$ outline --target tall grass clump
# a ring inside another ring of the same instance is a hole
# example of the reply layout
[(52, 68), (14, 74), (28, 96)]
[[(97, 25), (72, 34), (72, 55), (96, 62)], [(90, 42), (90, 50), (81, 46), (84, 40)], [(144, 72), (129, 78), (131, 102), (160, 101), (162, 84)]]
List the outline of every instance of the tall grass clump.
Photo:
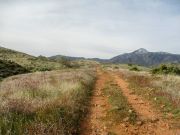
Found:
[[(180, 89), (180, 76), (169, 75), (163, 76), (165, 75), (159, 75), (157, 78), (152, 81), (152, 83), (153, 87), (158, 88), (158, 91), (156, 93), (157, 100), (158, 98), (160, 103), (164, 102), (165, 108), (164, 106), (164, 111), (167, 112), (171, 112), (173, 113), (175, 117), (180, 119)], [(159, 79), (160, 78), (162, 79)]]
[(64, 70), (58, 71), (45, 72), (14, 76), (6, 79), (0, 84), (0, 134), (2, 135), (11, 134), (9, 135), (36, 134), (51, 134), (68, 135), (75, 134), (79, 132), (79, 124), (82, 118), (85, 114), (87, 110), (88, 99), (91, 93), (95, 78), (95, 72), (92, 70)]

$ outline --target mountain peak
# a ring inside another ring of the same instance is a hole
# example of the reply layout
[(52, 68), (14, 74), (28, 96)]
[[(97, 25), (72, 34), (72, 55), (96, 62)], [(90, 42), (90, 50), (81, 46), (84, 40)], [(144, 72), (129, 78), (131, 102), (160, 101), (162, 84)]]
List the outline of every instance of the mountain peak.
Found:
[(148, 53), (148, 51), (146, 49), (142, 48), (141, 48), (137, 50), (132, 53), (138, 54), (141, 54)]

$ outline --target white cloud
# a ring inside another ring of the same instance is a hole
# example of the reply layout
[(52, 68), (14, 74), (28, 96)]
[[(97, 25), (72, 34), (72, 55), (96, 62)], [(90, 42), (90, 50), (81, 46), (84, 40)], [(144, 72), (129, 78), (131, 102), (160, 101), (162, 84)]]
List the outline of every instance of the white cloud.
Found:
[(175, 53), (179, 53), (180, 48), (179, 44), (180, 40), (180, 2), (173, 0), (173, 2), (169, 2), (168, 0), (153, 0), (149, 1), (139, 0), (85, 0), (65, 0), (28, 0), (30, 1), (22, 0), (13, 0), (15, 1), (8, 0), (6, 1), (0, 0), (0, 41), (4, 47), (20, 50), (34, 55), (38, 55), (42, 54), (48, 56), (58, 54), (77, 56), (92, 57), (109, 58), (124, 52), (131, 51), (143, 47), (155, 51), (167, 51)]

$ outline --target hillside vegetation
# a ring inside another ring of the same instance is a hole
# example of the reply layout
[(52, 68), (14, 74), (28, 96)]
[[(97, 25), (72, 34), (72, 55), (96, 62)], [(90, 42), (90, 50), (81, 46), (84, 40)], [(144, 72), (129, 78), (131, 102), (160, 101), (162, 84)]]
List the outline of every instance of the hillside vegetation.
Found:
[(79, 123), (81, 119), (86, 113), (87, 109), (87, 105), (91, 91), (94, 85), (95, 75), (95, 71), (88, 69), (84, 70), (69, 70), (53, 71), (37, 73), (21, 75), (16, 76), (5, 79), (0, 85), (0, 134), (5, 135), (10, 133), (14, 135), (29, 134), (58, 134), (62, 135), (67, 134), (74, 134), (79, 132)]
[(25, 68), (20, 65), (10, 61), (0, 60), (0, 80), (3, 78), (10, 76), (19, 74), (28, 73), (29, 71)]
[(1, 47), (0, 48), (0, 60), (2, 60), (11, 61), (20, 65), (24, 68), (28, 70), (33, 72), (34, 71), (43, 71), (52, 70), (61, 69), (66, 66), (61, 63), (56, 62), (48, 60), (46, 57), (39, 56), (41, 57), (36, 57), (20, 52), (19, 52), (12, 50)]

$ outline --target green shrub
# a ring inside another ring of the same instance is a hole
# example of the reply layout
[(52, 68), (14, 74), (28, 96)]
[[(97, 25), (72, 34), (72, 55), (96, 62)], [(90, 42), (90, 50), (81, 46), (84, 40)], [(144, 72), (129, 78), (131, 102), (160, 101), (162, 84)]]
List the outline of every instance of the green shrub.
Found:
[(29, 71), (25, 68), (21, 66), (16, 63), (12, 62), (13, 61), (0, 60), (0, 77), (1, 79), (0, 80), (3, 78), (10, 76), (19, 74), (28, 73)]
[(159, 66), (159, 67), (152, 69), (151, 73), (152, 71), (152, 74), (171, 74), (180, 75), (180, 70), (177, 66), (173, 65), (167, 65), (163, 64)]
[(129, 65), (130, 67), (134, 65), (130, 63), (128, 63), (128, 67)]
[(63, 57), (58, 61), (61, 63), (66, 67), (68, 68), (72, 68), (72, 66), (71, 61), (64, 57)]
[(134, 66), (130, 68), (130, 71), (140, 71), (140, 69), (138, 67)]
[(119, 69), (119, 67), (118, 66), (114, 66), (114, 69)]
[(37, 57), (39, 60), (46, 61), (48, 60), (48, 58), (44, 56), (41, 55)]

